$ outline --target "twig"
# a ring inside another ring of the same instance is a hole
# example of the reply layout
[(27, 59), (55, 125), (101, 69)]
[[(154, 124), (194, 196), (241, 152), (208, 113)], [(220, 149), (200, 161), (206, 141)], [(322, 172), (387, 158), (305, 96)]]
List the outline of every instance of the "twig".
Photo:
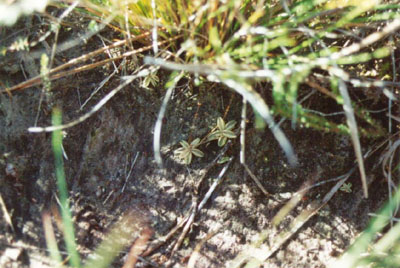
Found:
[(193, 223), (197, 212), (197, 198), (192, 205), (193, 207), (187, 221), (186, 222), (181, 234), (179, 237), (172, 250), (170, 256), (171, 258), (175, 253), (175, 252), (181, 245), (184, 239)]
[(310, 177), (303, 185), (300, 190), (295, 193), (292, 197), (279, 211), (274, 217), (272, 220), (272, 224), (276, 226), (278, 226), (282, 219), (299, 203), (307, 192), (308, 191), (304, 189), (310, 189), (310, 184), (311, 184), (319, 179), (321, 175), (322, 171), (321, 167), (317, 166), (316, 170), (314, 172)]
[(233, 159), (233, 157), (231, 157), (225, 165), (221, 171), (217, 178), (210, 187), (208, 191), (205, 195), (202, 200), (198, 206), (197, 211), (200, 211), (204, 206), (207, 202), (216, 188), (222, 181), (223, 177), (225, 173), (229, 167)]
[(195, 216), (195, 212), (192, 211), (196, 210), (199, 211), (203, 207), (198, 207), (197, 203), (198, 195), (200, 187), (206, 176), (208, 172), (217, 162), (221, 157), (227, 150), (231, 143), (229, 140), (227, 143), (214, 160), (210, 163), (204, 168), (204, 172), (197, 184), (194, 190), (194, 194), (193, 203), (191, 207), (187, 216), (183, 219), (166, 235), (152, 242), (148, 249), (140, 256), (144, 257), (150, 255), (154, 251), (160, 247), (166, 242), (173, 237), (174, 234), (182, 227), (186, 225), (190, 218)]
[(127, 182), (130, 176), (134, 166), (139, 155), (139, 152), (137, 152), (134, 160), (131, 165), (130, 169), (127, 175), (126, 176), (124, 184), (121, 190), (121, 193), (123, 193), (125, 189)]
[[(186, 223), (189, 218), (190, 213), (188, 216), (187, 216), (178, 224), (166, 235), (162, 237), (151, 243), (152, 244), (145, 252), (140, 255), (144, 257), (145, 257), (151, 254), (152, 252), (160, 247), (167, 241)], [(190, 209), (189, 214), (191, 211)], [(193, 208), (192, 206), (191, 210)]]
[[(109, 49), (108, 49), (106, 50), (105, 51), (105, 52), (109, 58), (112, 58), (113, 57)], [(105, 48), (106, 46), (106, 45), (101, 35), (97, 35), (100, 40), (102, 43)], [(114, 68), (114, 72), (118, 73), (118, 69), (114, 61), (112, 63)], [(133, 50), (133, 48), (130, 49)], [(123, 61), (122, 65), (124, 63)], [(126, 60), (125, 58), (124, 61)]]
[(106, 198), (103, 202), (103, 206), (104, 205), (107, 203), (111, 196), (115, 191), (113, 188), (109, 193)]
[[(95, 51), (79, 57), (72, 60), (68, 62), (49, 71), (49, 81), (54, 80), (83, 71), (92, 69), (99, 66), (103, 66), (104, 64), (135, 55), (151, 49), (152, 45), (147, 46), (134, 50), (125, 52), (122, 55), (89, 64), (74, 68), (74, 69), (62, 72), (58, 72), (66, 68), (74, 65), (82, 61), (85, 61), (92, 58), (93, 56), (103, 52), (108, 49), (113, 47), (120, 46), (126, 43), (126, 40), (124, 40), (115, 43), (115, 44), (99, 49)], [(0, 91), (0, 93), (13, 92), (11, 91), (19, 90), (34, 86), (42, 83), (41, 75), (39, 75), (12, 87)], [(174, 37), (167, 40), (160, 41), (159, 45), (168, 44), (172, 41), (179, 39), (181, 36), (179, 35)]]
[(115, 69), (114, 71), (100, 82), (96, 89), (94, 89), (92, 93), (90, 95), (85, 101), (81, 106), (80, 104), (80, 109), (81, 111), (84, 107), (101, 88), (116, 74), (117, 74), (118, 69)]
[(5, 222), (10, 226), (13, 232), (15, 232), (15, 231), (10, 214), (8, 212), (7, 208), (0, 192), (0, 205), (3, 212), (4, 218), (5, 218)]
[(247, 164), (243, 163), (242, 165), (243, 165), (246, 171), (250, 176), (256, 184), (261, 191), (267, 196), (270, 196), (270, 193), (266, 190), (258, 179), (252, 172), (248, 167)]
[(72, 127), (84, 121), (90, 117), (95, 113), (103, 106), (115, 95), (122, 89), (129, 84), (135, 79), (137, 78), (146, 76), (149, 72), (149, 70), (147, 69), (143, 69), (135, 75), (131, 76), (127, 79), (121, 84), (117, 87), (111, 91), (104, 97), (88, 112), (82, 116), (75, 120), (69, 123), (61, 125), (56, 126), (42, 127), (32, 127), (28, 128), (28, 131), (37, 133), (40, 132), (50, 132), (58, 130), (61, 130)]
[(180, 74), (175, 77), (172, 84), (168, 89), (166, 93), (161, 106), (158, 114), (156, 123), (155, 123), (153, 139), (153, 144), (154, 156), (156, 161), (159, 166), (162, 166), (162, 161), (160, 149), (161, 149), (160, 138), (161, 140), (161, 131), (163, 120), (166, 110), (167, 105), (172, 94), (173, 90), (175, 86), (183, 76), (185, 72), (181, 72)]
[[(204, 206), (209, 199), (216, 188), (221, 182), (224, 175), (233, 159), (232, 156), (225, 165), (217, 178), (210, 187), (200, 203), (198, 205), (198, 198), (197, 194), (199, 189), (195, 192), (196, 194), (193, 199), (192, 209), (184, 228), (181, 234), (173, 248), (171, 252), (171, 257), (182, 243), (185, 237), (194, 221), (196, 215)], [(202, 181), (207, 173), (207, 171), (202, 177), (202, 178), (197, 185), (197, 188), (199, 188)], [(221, 152), (213, 162), (215, 164), (222, 154)], [(224, 148), (226, 151), (228, 143), (227, 143)], [(211, 167), (209, 164), (209, 168)]]
[(187, 268), (194, 268), (196, 262), (200, 256), (200, 251), (202, 246), (210, 239), (216, 234), (217, 234), (222, 227), (222, 225), (214, 230), (210, 231), (195, 247), (195, 248), (192, 253), (188, 262)]
[(383, 38), (387, 35), (393, 32), (394, 32), (400, 28), (400, 19), (396, 19), (392, 21), (392, 22), (388, 24), (379, 32), (378, 31), (371, 34), (358, 43), (356, 43), (344, 48), (340, 51), (332, 54), (330, 57), (332, 59), (337, 59), (342, 58), (351, 54), (355, 53), (359, 51), (363, 48), (376, 42)]
[(122, 268), (130, 268), (135, 267), (135, 265), (138, 259), (139, 254), (143, 251), (145, 245), (152, 235), (153, 231), (150, 227), (146, 226), (141, 232), (140, 236), (137, 239), (133, 244), (130, 250), (125, 263), (124, 264)]

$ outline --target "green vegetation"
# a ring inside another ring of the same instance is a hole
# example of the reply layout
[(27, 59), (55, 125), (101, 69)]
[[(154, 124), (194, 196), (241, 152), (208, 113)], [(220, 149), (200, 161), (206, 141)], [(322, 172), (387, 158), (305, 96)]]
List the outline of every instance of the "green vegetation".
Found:
[[(59, 130), (53, 132), (52, 137), (52, 145), (54, 153), (55, 163), (55, 167), (57, 182), (57, 186), (59, 190), (60, 209), (61, 211), (63, 226), (63, 231), (66, 247), (70, 257), (70, 263), (72, 267), (80, 267), (80, 259), (79, 254), (77, 250), (77, 246), (75, 242), (75, 235), (71, 213), (68, 198), (68, 189), (65, 177), (62, 147), (62, 132)], [(59, 109), (55, 108), (53, 112), (53, 125), (60, 125), (62, 121), (61, 118), (61, 112)], [(57, 256), (54, 260), (58, 261), (61, 259)], [(54, 249), (50, 251), (54, 253)]]
[[(62, 221), (63, 235), (71, 267), (82, 267), (80, 258), (75, 240), (75, 233), (68, 198), (68, 188), (65, 177), (63, 156), (62, 133), (59, 129), (52, 133), (52, 145), (54, 153), (55, 163), (55, 167), (57, 182), (57, 187), (59, 191), (60, 208), (62, 217)], [(137, 219), (136, 215), (127, 213), (122, 218), (113, 225), (106, 238), (100, 244), (95, 251), (87, 261), (83, 267), (87, 268), (91, 268), (95, 267), (99, 268), (103, 267), (105, 268), (109, 266), (117, 255), (131, 242), (139, 228), (141, 219)], [(46, 241), (49, 249), (50, 255), (55, 262), (60, 266), (62, 262), (61, 255), (58, 249), (54, 234), (48, 229), (52, 230), (51, 221), (48, 225), (44, 224), (46, 233), (51, 235), (46, 235)], [(61, 111), (54, 107), (52, 119), (54, 126), (60, 125), (62, 121)]]
[(334, 263), (332, 263), (330, 267), (388, 267), (394, 267), (398, 263), (400, 250), (398, 243), (400, 236), (400, 224), (398, 223), (391, 228), (392, 229), (376, 242), (375, 241), (378, 233), (391, 222), (393, 213), (395, 212), (400, 201), (400, 193), (398, 188), (396, 193), (390, 200), (378, 213), (371, 221), (367, 228), (364, 231), (357, 239), (345, 254)]
[(224, 120), (220, 116), (217, 120), (217, 126), (213, 128), (211, 132), (207, 136), (201, 140), (198, 138), (194, 139), (190, 144), (186, 141), (181, 141), (180, 144), (182, 146), (175, 151), (178, 155), (179, 158), (183, 159), (185, 164), (190, 164), (192, 160), (193, 156), (202, 157), (204, 156), (204, 153), (197, 148), (199, 146), (205, 143), (209, 142), (213, 140), (218, 140), (218, 146), (220, 147), (224, 146), (229, 139), (236, 139), (236, 134), (232, 131), (235, 126), (236, 122), (232, 120), (225, 124)]

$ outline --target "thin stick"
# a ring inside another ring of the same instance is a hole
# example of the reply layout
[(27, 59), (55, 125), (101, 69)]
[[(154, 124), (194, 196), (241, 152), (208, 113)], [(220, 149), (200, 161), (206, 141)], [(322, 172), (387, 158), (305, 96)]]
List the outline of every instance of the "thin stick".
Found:
[(13, 232), (15, 232), (15, 228), (14, 228), (10, 214), (8, 212), (7, 208), (0, 192), (0, 205), (3, 212), (4, 218), (5, 218), (5, 222), (10, 226)]
[(149, 72), (149, 69), (143, 69), (135, 75), (131, 76), (127, 79), (121, 84), (117, 87), (111, 91), (103, 98), (88, 112), (82, 116), (75, 120), (69, 123), (61, 125), (56, 126), (42, 127), (31, 127), (27, 129), (29, 130), (27, 131), (36, 133), (43, 132), (51, 132), (53, 131), (66, 129), (74, 126), (84, 121), (90, 117), (95, 113), (103, 106), (115, 95), (122, 89), (129, 84), (135, 79), (137, 78), (146, 76)]
[(143, 250), (147, 242), (153, 234), (153, 230), (150, 227), (146, 226), (141, 232), (140, 236), (137, 239), (133, 244), (130, 250), (126, 260), (122, 268), (130, 268), (135, 267), (135, 265), (138, 259), (139, 255)]
[(226, 172), (230, 165), (233, 159), (233, 157), (231, 157), (225, 165), (219, 174), (217, 178), (210, 187), (209, 189), (198, 206), (197, 211), (200, 211), (204, 206), (207, 202), (216, 188), (222, 181)]
[(185, 72), (180, 72), (180, 74), (175, 77), (173, 81), (171, 86), (168, 89), (166, 93), (159, 111), (155, 125), (154, 129), (153, 144), (154, 155), (156, 162), (159, 166), (162, 166), (162, 162), (161, 153), (160, 151), (161, 147), (160, 143), (161, 135), (162, 122), (165, 115), (167, 105), (171, 97), (173, 90), (178, 82), (183, 76)]
[[(198, 211), (197, 202), (197, 197), (193, 199), (193, 203), (191, 207), (187, 216), (166, 235), (158, 239), (154, 242), (151, 244), (154, 245), (150, 247), (141, 255), (143, 256), (147, 256), (164, 244), (167, 241), (182, 227), (186, 224), (189, 219), (193, 214), (193, 210), (197, 209)], [(221, 157), (227, 150), (231, 143), (231, 141), (228, 141), (227, 143), (214, 160), (204, 168), (204, 172), (203, 174), (197, 183), (197, 184), (194, 190), (194, 194), (198, 195), (199, 189), (206, 176), (208, 172), (217, 162)]]
[(116, 74), (117, 74), (118, 70), (119, 69), (115, 69), (113, 72), (100, 82), (96, 89), (94, 90), (93, 91), (90, 95), (80, 107), (80, 110), (82, 110), (86, 105), (100, 89)]
[[(107, 47), (104, 47), (95, 51), (82, 56), (72, 60), (49, 71), (49, 80), (58, 79), (70, 75), (83, 71), (92, 69), (98, 66), (102, 66), (107, 63), (110, 62), (137, 54), (151, 49), (152, 45), (147, 46), (134, 50), (126, 52), (119, 56), (114, 57), (90, 64), (85, 65), (65, 72), (56, 73), (66, 68), (76, 64), (82, 61), (85, 61), (92, 58), (93, 56), (113, 47), (122, 45), (126, 43), (126, 39), (115, 43)], [(4, 90), (0, 91), (0, 93), (10, 92), (23, 89), (37, 85), (43, 82), (40, 75), (39, 75), (12, 87)], [(177, 36), (164, 41), (161, 41), (159, 45), (167, 44), (174, 40), (178, 39), (182, 36), (180, 35)]]
[(192, 203), (193, 208), (185, 225), (180, 236), (179, 237), (172, 250), (170, 256), (172, 257), (177, 249), (180, 247), (189, 230), (193, 223), (197, 212), (197, 200), (195, 200), (193, 204)]
[(195, 247), (195, 248), (192, 253), (188, 262), (187, 268), (194, 268), (196, 262), (200, 256), (200, 251), (203, 245), (216, 234), (217, 234), (222, 227), (222, 225), (214, 230), (210, 231), (206, 236), (206, 237), (201, 240)]
[(191, 213), (179, 238), (173, 248), (171, 252), (171, 257), (175, 252), (181, 245), (190, 228), (194, 221), (196, 215), (204, 206), (207, 202), (218, 185), (221, 183), (228, 168), (233, 159), (232, 156), (225, 165), (219, 174), (217, 178), (210, 187), (209, 189), (198, 206), (197, 205), (197, 197), (195, 200), (193, 206), (194, 208)]
[[(189, 218), (190, 213), (188, 216), (187, 216), (178, 224), (166, 235), (162, 237), (151, 243), (152, 244), (141, 256), (145, 257), (151, 254), (152, 252), (160, 247), (167, 241), (186, 223)], [(191, 210), (193, 208), (192, 206)]]
[(139, 152), (137, 152), (133, 162), (132, 163), (129, 171), (127, 175), (126, 176), (124, 184), (121, 190), (121, 193), (123, 193), (125, 189), (127, 182), (130, 176), (134, 166), (139, 155)]
[(246, 171), (254, 181), (259, 188), (266, 196), (270, 195), (267, 190), (266, 190), (258, 179), (251, 171), (248, 167), (245, 162), (245, 133), (246, 129), (247, 111), (247, 102), (245, 98), (243, 97), (242, 111), (241, 115), (240, 134), (240, 162), (244, 167)]
[(244, 164), (242, 164), (244, 167), (246, 171), (250, 176), (256, 184), (260, 190), (265, 194), (263, 195), (270, 196), (270, 194), (263, 186), (259, 180), (252, 172), (249, 168), (245, 162)]
[(242, 98), (243, 103), (242, 104), (241, 122), (240, 127), (240, 162), (242, 165), (245, 164), (245, 140), (246, 124), (247, 106), (247, 102), (245, 98)]

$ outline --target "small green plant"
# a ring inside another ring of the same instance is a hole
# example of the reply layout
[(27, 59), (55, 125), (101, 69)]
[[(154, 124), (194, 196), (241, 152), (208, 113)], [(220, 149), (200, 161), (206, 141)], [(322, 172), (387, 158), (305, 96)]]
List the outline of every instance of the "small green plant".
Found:
[(221, 147), (225, 145), (228, 139), (235, 139), (236, 135), (233, 130), (235, 126), (236, 122), (232, 120), (225, 124), (224, 120), (220, 116), (217, 120), (217, 126), (213, 127), (210, 133), (202, 140), (198, 137), (189, 144), (187, 141), (182, 140), (180, 143), (181, 147), (174, 151), (178, 154), (179, 158), (183, 159), (186, 165), (188, 165), (192, 162), (193, 155), (199, 157), (203, 157), (204, 153), (200, 150), (196, 148), (204, 143), (209, 142), (214, 140), (218, 140), (218, 146)]
[(150, 72), (143, 80), (141, 84), (142, 87), (148, 89), (151, 84), (151, 87), (155, 87), (159, 82), (160, 79), (159, 78), (157, 74), (157, 71), (153, 71), (155, 72)]
[(181, 147), (175, 151), (178, 155), (178, 157), (184, 160), (185, 164), (190, 164), (194, 155), (198, 157), (203, 157), (204, 153), (198, 149), (196, 148), (201, 144), (200, 142), (200, 138), (197, 138), (190, 143), (190, 144), (186, 141), (182, 140), (180, 143), (182, 147)]
[(225, 124), (224, 120), (220, 117), (217, 120), (217, 129), (211, 133), (208, 137), (208, 140), (218, 140), (218, 146), (221, 147), (225, 145), (228, 139), (234, 139), (236, 138), (236, 134), (232, 131), (235, 127), (236, 121), (232, 120)]
[(345, 183), (341, 186), (340, 190), (343, 192), (347, 193), (351, 193), (352, 191), (352, 183)]

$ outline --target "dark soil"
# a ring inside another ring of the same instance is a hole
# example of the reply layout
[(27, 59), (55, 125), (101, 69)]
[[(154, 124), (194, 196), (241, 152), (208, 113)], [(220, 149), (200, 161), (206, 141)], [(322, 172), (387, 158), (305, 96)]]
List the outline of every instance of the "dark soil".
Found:
[[(146, 90), (138, 80), (127, 86), (89, 119), (67, 130), (63, 145), (66, 155), (65, 168), (79, 249), (82, 259), (86, 259), (104, 238), (111, 226), (128, 213), (144, 219), (142, 226), (148, 225), (154, 232), (150, 242), (167, 234), (189, 213), (194, 194), (202, 198), (224, 165), (214, 164), (208, 172), (197, 194), (196, 185), (207, 167), (221, 150), (214, 142), (200, 148), (206, 156), (195, 159), (189, 166), (184, 166), (173, 151), (179, 147), (179, 141), (205, 136), (219, 117), (240, 122), (241, 97), (218, 84), (204, 84), (197, 88), (190, 87), (191, 79), (186, 79), (175, 89), (163, 122), (161, 144), (164, 163), (162, 169), (155, 163), (153, 155), (153, 129), (165, 91), (163, 86), (169, 74), (159, 70), (160, 83)], [(195, 267), (229, 267), (234, 258), (264, 231), (271, 230), (266, 245), (280, 232), (274, 231), (271, 220), (288, 200), (287, 196), (299, 190), (305, 182), (311, 180), (319, 166), (323, 170), (317, 181), (328, 180), (344, 174), (355, 166), (352, 145), (349, 137), (315, 131), (298, 126), (292, 130), (290, 121), (286, 120), (281, 126), (291, 142), (299, 159), (298, 167), (290, 167), (281, 149), (268, 128), (258, 131), (253, 125), (253, 112), (248, 111), (249, 124), (246, 133), (247, 144), (246, 156), (248, 166), (272, 195), (267, 198), (248, 175), (239, 161), (239, 139), (234, 140), (226, 155), (235, 157), (222, 183), (217, 187), (207, 204), (198, 214), (182, 245), (170, 259), (171, 248), (181, 234), (181, 230), (158, 249), (137, 264), (141, 266), (150, 265), (144, 260), (161, 266), (167, 264), (177, 267), (185, 267), (198, 244), (203, 242)], [(0, 95), (0, 193), (5, 205), (1, 212), (0, 231), (0, 267), (51, 267), (43, 230), (42, 213), (52, 211), (59, 247), (65, 252), (61, 233), (57, 227), (57, 195), (50, 133), (30, 133), (26, 130), (34, 124), (41, 94), (41, 86)], [(348, 180), (353, 184), (351, 193), (340, 191), (286, 243), (264, 263), (264, 267), (322, 267), (345, 251), (348, 246), (369, 221), (368, 213), (375, 212), (386, 198), (386, 187), (381, 178), (377, 155), (373, 155), (367, 163), (367, 172), (373, 180), (369, 199), (363, 199), (360, 180), (357, 171)], [(50, 126), (51, 108), (57, 106), (63, 110), (63, 122), (70, 122), (89, 110), (106, 94), (121, 83), (122, 72), (113, 76), (83, 109), (82, 105), (105, 78), (113, 72), (114, 68), (112, 64), (88, 71), (78, 73), (52, 82), (52, 92), (45, 95), (37, 125)], [(25, 80), (24, 73), (29, 77), (22, 55), (25, 51), (6, 56), (8, 62), (0, 67), (0, 79), (2, 84), (14, 85)], [(19, 36), (34, 38), (38, 28), (44, 27), (35, 16), (21, 22), (11, 29), (2, 29), (1, 43), (7, 46)], [(102, 47), (101, 38), (112, 40), (110, 33), (103, 32), (91, 38), (86, 45), (82, 44), (56, 55), (55, 65)], [(283, 225), (287, 226), (311, 201), (321, 199), (337, 182), (331, 182), (312, 189), (284, 220)], [(74, 28), (72, 32), (60, 32), (60, 39), (65, 40), (77, 37), (84, 29)], [(117, 257), (112, 266), (119, 267), (124, 263), (129, 246)], [(366, 140), (363, 145), (365, 150), (373, 148), (371, 141)], [(31, 21), (31, 28), (22, 27), (26, 21)], [(32, 51), (42, 49), (44, 44), (39, 43)], [(39, 59), (34, 59), (36, 69), (39, 73)], [(11, 224), (6, 221), (7, 212), (11, 218)], [(299, 94), (307, 94), (309, 90), (305, 89)], [(52, 45), (52, 36), (46, 41)], [(324, 101), (320, 95), (318, 101)], [(213, 231), (213, 236), (206, 238)]]

